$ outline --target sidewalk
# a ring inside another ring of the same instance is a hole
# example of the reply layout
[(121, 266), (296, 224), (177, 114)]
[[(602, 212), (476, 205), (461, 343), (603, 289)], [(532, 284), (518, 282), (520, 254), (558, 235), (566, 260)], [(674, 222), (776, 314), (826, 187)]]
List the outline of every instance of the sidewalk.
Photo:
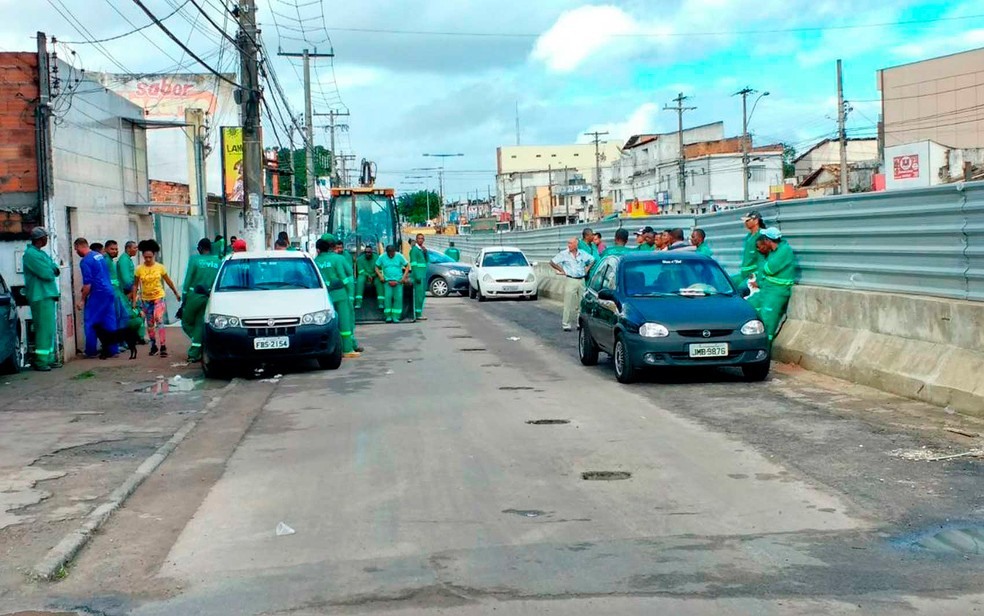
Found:
[(0, 600), (13, 587), (24, 581), (24, 575), (67, 533), (79, 528), (80, 521), (179, 429), (188, 418), (200, 412), (225, 382), (203, 380), (199, 366), (185, 363), (188, 342), (179, 328), (168, 328), (169, 358), (148, 357), (149, 346), (140, 346), (138, 359), (131, 361), (127, 352), (111, 360), (79, 359), (49, 373), (27, 372), (0, 379), (0, 518)]

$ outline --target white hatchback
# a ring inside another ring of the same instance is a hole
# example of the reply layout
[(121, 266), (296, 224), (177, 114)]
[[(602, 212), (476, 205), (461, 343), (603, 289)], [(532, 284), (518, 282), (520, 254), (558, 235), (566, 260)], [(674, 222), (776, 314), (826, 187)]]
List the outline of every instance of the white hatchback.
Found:
[(538, 263), (529, 261), (521, 250), (511, 247), (489, 247), (481, 250), (469, 274), (469, 294), (471, 298), (478, 298), (480, 302), (490, 298), (525, 298), (538, 300), (538, 282), (534, 268)]
[(207, 377), (217, 376), (248, 364), (269, 364), (309, 358), (317, 360), (321, 368), (336, 369), (341, 365), (342, 355), (337, 315), (329, 299), (326, 286), (313, 260), (304, 253), (295, 251), (260, 251), (235, 253), (222, 264), (210, 294), (206, 310), (203, 344), (203, 367)]

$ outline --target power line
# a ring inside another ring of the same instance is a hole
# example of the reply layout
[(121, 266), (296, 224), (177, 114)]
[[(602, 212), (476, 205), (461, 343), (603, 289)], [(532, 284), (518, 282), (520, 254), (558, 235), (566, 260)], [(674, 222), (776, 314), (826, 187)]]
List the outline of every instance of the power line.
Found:
[[(653, 38), (707, 36), (737, 36), (788, 33), (801, 33), (886, 27), (890, 26), (913, 25), (984, 18), (984, 14), (977, 15), (940, 17), (936, 18), (860, 24), (850, 24), (826, 26), (811, 26), (788, 28), (777, 28), (750, 30), (718, 31), (654, 32), (619, 33), (613, 32), (593, 32), (595, 36), (601, 35), (619, 38)], [(477, 37), (492, 38), (519, 38), (538, 39), (543, 33), (530, 33), (488, 32), (474, 31), (470, 32), (454, 31), (420, 30), (347, 27), (333, 27), (328, 30), (340, 32), (427, 36)]]
[(228, 83), (241, 90), (246, 90), (246, 88), (217, 71), (192, 51), (165, 26), (146, 6), (141, 0), (133, 0), (134, 3), (143, 10), (168, 37), (182, 48), (186, 53), (197, 61), (204, 68), (223, 81)]
[[(112, 37), (97, 40), (85, 41), (59, 41), (68, 44), (97, 44), (109, 42), (124, 38), (155, 25), (153, 21), (152, 21), (144, 25)], [(168, 20), (180, 11), (190, 0), (185, 0), (182, 4), (169, 14), (161, 19), (162, 22)]]

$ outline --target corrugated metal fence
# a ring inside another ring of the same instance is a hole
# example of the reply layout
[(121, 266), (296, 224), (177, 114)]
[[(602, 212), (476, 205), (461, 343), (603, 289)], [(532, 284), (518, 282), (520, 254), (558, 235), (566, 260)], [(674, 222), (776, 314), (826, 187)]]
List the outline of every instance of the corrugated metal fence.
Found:
[[(756, 207), (768, 224), (778, 226), (799, 256), (802, 284), (853, 289), (918, 294), (984, 301), (984, 181), (908, 191), (884, 192), (779, 202)], [(747, 208), (697, 216), (662, 216), (613, 220), (590, 225), (610, 242), (616, 229), (623, 226), (633, 230), (649, 224), (657, 229), (678, 227), (689, 229), (698, 226), (706, 232), (716, 258), (730, 271), (735, 271), (740, 261), (741, 245), (746, 232), (738, 219)], [(441, 250), (453, 240), (464, 256), (472, 258), (485, 246), (506, 245), (521, 248), (532, 259), (547, 260), (564, 248), (568, 238), (578, 234), (584, 224), (478, 236), (431, 236), (427, 240)]]

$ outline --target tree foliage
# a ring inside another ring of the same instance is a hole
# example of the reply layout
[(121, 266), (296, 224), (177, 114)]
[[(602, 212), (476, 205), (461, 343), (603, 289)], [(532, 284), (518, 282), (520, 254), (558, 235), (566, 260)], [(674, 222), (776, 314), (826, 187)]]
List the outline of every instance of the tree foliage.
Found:
[(795, 176), (795, 168), (794, 161), (797, 156), (796, 150), (793, 146), (785, 145), (783, 151), (783, 164), (784, 178), (790, 178)]
[[(296, 195), (300, 197), (308, 197), (307, 192), (306, 150), (302, 148), (293, 150), (284, 147), (278, 151), (278, 163), (281, 170), (291, 170), (291, 158), (293, 158), (294, 168), (293, 180), (296, 188)], [(320, 177), (330, 175), (330, 151), (322, 146), (314, 146), (314, 164), (316, 177)], [(279, 185), (279, 195), (291, 195), (290, 176), (283, 175)]]
[(401, 194), (397, 200), (397, 208), (401, 218), (415, 225), (423, 225), (428, 219), (438, 217), (440, 197), (436, 191), (417, 191)]

